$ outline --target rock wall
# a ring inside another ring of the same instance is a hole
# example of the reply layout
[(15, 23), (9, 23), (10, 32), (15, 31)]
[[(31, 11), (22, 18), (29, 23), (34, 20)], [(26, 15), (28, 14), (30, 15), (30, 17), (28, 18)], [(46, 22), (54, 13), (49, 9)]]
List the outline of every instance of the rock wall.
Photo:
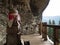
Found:
[[(34, 30), (34, 26), (32, 26), (32, 25), (37, 25), (42, 20), (42, 13), (44, 10), (45, 9), (49, 2), (49, 0), (26, 0), (24, 1), (24, 4), (21, 4), (26, 7), (23, 9), (25, 13), (25, 14), (22, 13), (22, 16), (21, 17), (22, 17), (22, 24), (23, 24), (23, 29), (22, 30), (26, 27), (27, 24), (29, 29), (31, 28), (29, 26), (31, 25), (33, 29), (33, 32), (35, 32), (35, 30)], [(37, 20), (34, 22), (34, 20)], [(29, 32), (31, 32), (30, 30)], [(32, 23), (35, 23), (35, 24)], [(24, 5), (24, 4), (26, 4)], [(27, 22), (27, 21), (29, 21)], [(30, 23), (30, 22), (32, 22)], [(28, 7), (28, 8), (27, 8)], [(24, 9), (25, 9), (25, 10)], [(30, 17), (31, 17), (31, 18)]]
[[(13, 7), (13, 8), (16, 8), (18, 10), (21, 17), (21, 31), (23, 34), (32, 34), (35, 33), (37, 25), (42, 20), (42, 12), (43, 12), (43, 10), (45, 9), (49, 2), (49, 0), (0, 0), (0, 42), (2, 42), (2, 44), (1, 45), (6, 41), (5, 38), (6, 38), (6, 20), (7, 20), (7, 16), (9, 11), (9, 8), (12, 8)], [(4, 41), (5, 40), (5, 41)]]
[[(12, 7), (17, 9), (18, 10), (21, 17), (21, 30), (22, 34), (31, 34), (36, 33), (38, 29), (37, 30), (38, 27), (37, 26), (38, 22), (39, 24), (42, 19), (42, 13), (44, 9), (45, 9), (49, 2), (49, 0), (0, 0), (0, 45), (2, 45), (6, 42), (5, 38), (6, 40), (6, 27), (7, 21), (6, 23), (8, 12), (9, 12), (9, 8), (13, 8)], [(36, 27), (37, 27), (37, 28), (36, 29)]]
[(0, 14), (0, 45), (3, 45), (6, 41), (6, 16), (3, 15), (5, 14)]

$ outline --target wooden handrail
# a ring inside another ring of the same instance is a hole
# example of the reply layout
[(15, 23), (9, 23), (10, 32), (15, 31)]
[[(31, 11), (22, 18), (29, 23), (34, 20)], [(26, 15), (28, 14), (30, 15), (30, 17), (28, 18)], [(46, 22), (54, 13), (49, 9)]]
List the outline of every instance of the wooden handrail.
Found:
[(47, 27), (50, 27), (54, 29), (53, 31), (54, 41), (54, 45), (59, 45), (59, 42), (58, 37), (59, 37), (58, 33), (58, 29), (60, 29), (60, 25), (50, 25), (45, 22), (43, 23), (39, 24), (43, 26), (41, 27), (42, 29), (42, 38), (44, 38), (44, 40), (47, 40)]
[(60, 29), (60, 25), (52, 25), (46, 24), (48, 25), (42, 25), (45, 26), (55, 28), (56, 28)]

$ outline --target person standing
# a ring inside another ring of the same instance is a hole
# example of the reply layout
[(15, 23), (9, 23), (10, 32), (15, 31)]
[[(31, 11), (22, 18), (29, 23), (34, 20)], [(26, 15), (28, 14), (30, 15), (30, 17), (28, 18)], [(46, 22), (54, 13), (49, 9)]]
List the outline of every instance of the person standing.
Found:
[(21, 44), (20, 41), (20, 35), (21, 37), (20, 33), (21, 35), (20, 30), (21, 27), (20, 26), (21, 22), (20, 15), (19, 15), (17, 10), (15, 9), (11, 9), (13, 10), (9, 11), (8, 18), (7, 28), (6, 33), (7, 31), (6, 41), (7, 45), (17, 45)]

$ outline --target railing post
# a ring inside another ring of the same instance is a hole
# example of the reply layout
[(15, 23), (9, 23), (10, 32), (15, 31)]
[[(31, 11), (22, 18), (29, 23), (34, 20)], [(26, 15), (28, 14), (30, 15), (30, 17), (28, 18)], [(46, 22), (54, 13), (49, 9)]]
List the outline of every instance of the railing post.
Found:
[(47, 23), (42, 23), (42, 38), (44, 38), (44, 40), (47, 40), (47, 27), (50, 27), (54, 29), (53, 35), (54, 37), (54, 45), (59, 45), (59, 39), (58, 30), (60, 29), (60, 25), (47, 25)]
[(54, 28), (54, 35), (53, 33), (54, 37), (54, 45), (59, 45), (59, 43), (58, 36), (59, 38), (58, 33), (58, 29), (56, 28)]
[(48, 24), (45, 22), (45, 23), (41, 24), (43, 25), (42, 28), (42, 39), (43, 37), (46, 42), (47, 39), (47, 26), (44, 26)]
[(42, 25), (42, 38), (44, 38), (44, 31), (43, 22)]
[(38, 23), (39, 27), (39, 33), (41, 36), (42, 30), (42, 23), (41, 21), (39, 25)]

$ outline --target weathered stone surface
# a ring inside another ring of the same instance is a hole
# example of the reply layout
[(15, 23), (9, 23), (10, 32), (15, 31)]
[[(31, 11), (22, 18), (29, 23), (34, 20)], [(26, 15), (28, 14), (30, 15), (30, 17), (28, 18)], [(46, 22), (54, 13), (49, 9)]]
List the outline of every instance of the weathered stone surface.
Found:
[[(19, 13), (21, 17), (21, 27), (22, 27), (22, 29), (21, 30), (24, 30), (25, 29), (26, 30), (25, 28), (26, 28), (26, 25), (28, 25), (28, 28), (29, 28), (27, 32), (31, 32), (31, 30), (29, 30), (29, 29), (31, 29), (31, 27), (32, 27), (32, 29), (34, 33), (34, 26), (32, 26), (32, 25), (34, 25), (33, 23), (36, 23), (35, 25), (38, 23), (42, 20), (42, 13), (43, 11), (46, 7), (48, 5), (49, 2), (49, 0), (11, 0), (9, 1), (9, 0), (6, 0), (6, 1), (3, 0), (2, 4), (3, 3), (3, 5), (5, 5), (4, 7), (2, 5), (3, 9), (1, 10), (2, 12), (4, 12), (8, 14), (9, 11), (8, 11), (8, 7), (11, 8), (13, 7), (15, 8), (18, 9)], [(2, 16), (3, 21), (1, 20), (3, 23), (0, 23), (5, 25), (6, 21), (4, 16)], [(4, 11), (2, 11), (2, 10), (4, 10)], [(34, 22), (34, 20), (36, 21)], [(21, 31), (24, 32), (24, 31)], [(31, 27), (30, 26), (31, 25)], [(8, 3), (9, 2), (9, 3)], [(3, 18), (4, 18), (4, 19)], [(24, 29), (23, 28), (24, 28)]]
[(3, 14), (0, 14), (0, 45), (3, 45), (6, 41), (6, 21), (7, 17)]
[[(2, 45), (6, 42), (5, 38), (6, 40), (6, 25), (7, 15), (9, 11), (8, 8), (13, 7), (17, 9), (18, 9), (19, 13), (21, 16), (21, 22), (22, 20), (21, 27), (22, 29), (21, 30), (23, 34), (30, 34), (35, 33), (36, 29), (36, 26), (37, 22), (40, 22), (42, 18), (42, 13), (44, 9), (45, 9), (49, 2), (49, 0), (9, 0), (11, 1), (7, 0), (3, 0), (3, 1), (4, 2), (0, 1), (0, 45)], [(1, 4), (1, 2), (2, 2), (2, 3)], [(1, 15), (1, 13), (2, 13), (2, 14)], [(26, 27), (26, 25), (27, 25), (27, 26)]]
[(30, 0), (30, 3), (31, 9), (34, 15), (37, 16), (44, 11), (44, 10), (47, 6), (49, 2), (49, 0)]

